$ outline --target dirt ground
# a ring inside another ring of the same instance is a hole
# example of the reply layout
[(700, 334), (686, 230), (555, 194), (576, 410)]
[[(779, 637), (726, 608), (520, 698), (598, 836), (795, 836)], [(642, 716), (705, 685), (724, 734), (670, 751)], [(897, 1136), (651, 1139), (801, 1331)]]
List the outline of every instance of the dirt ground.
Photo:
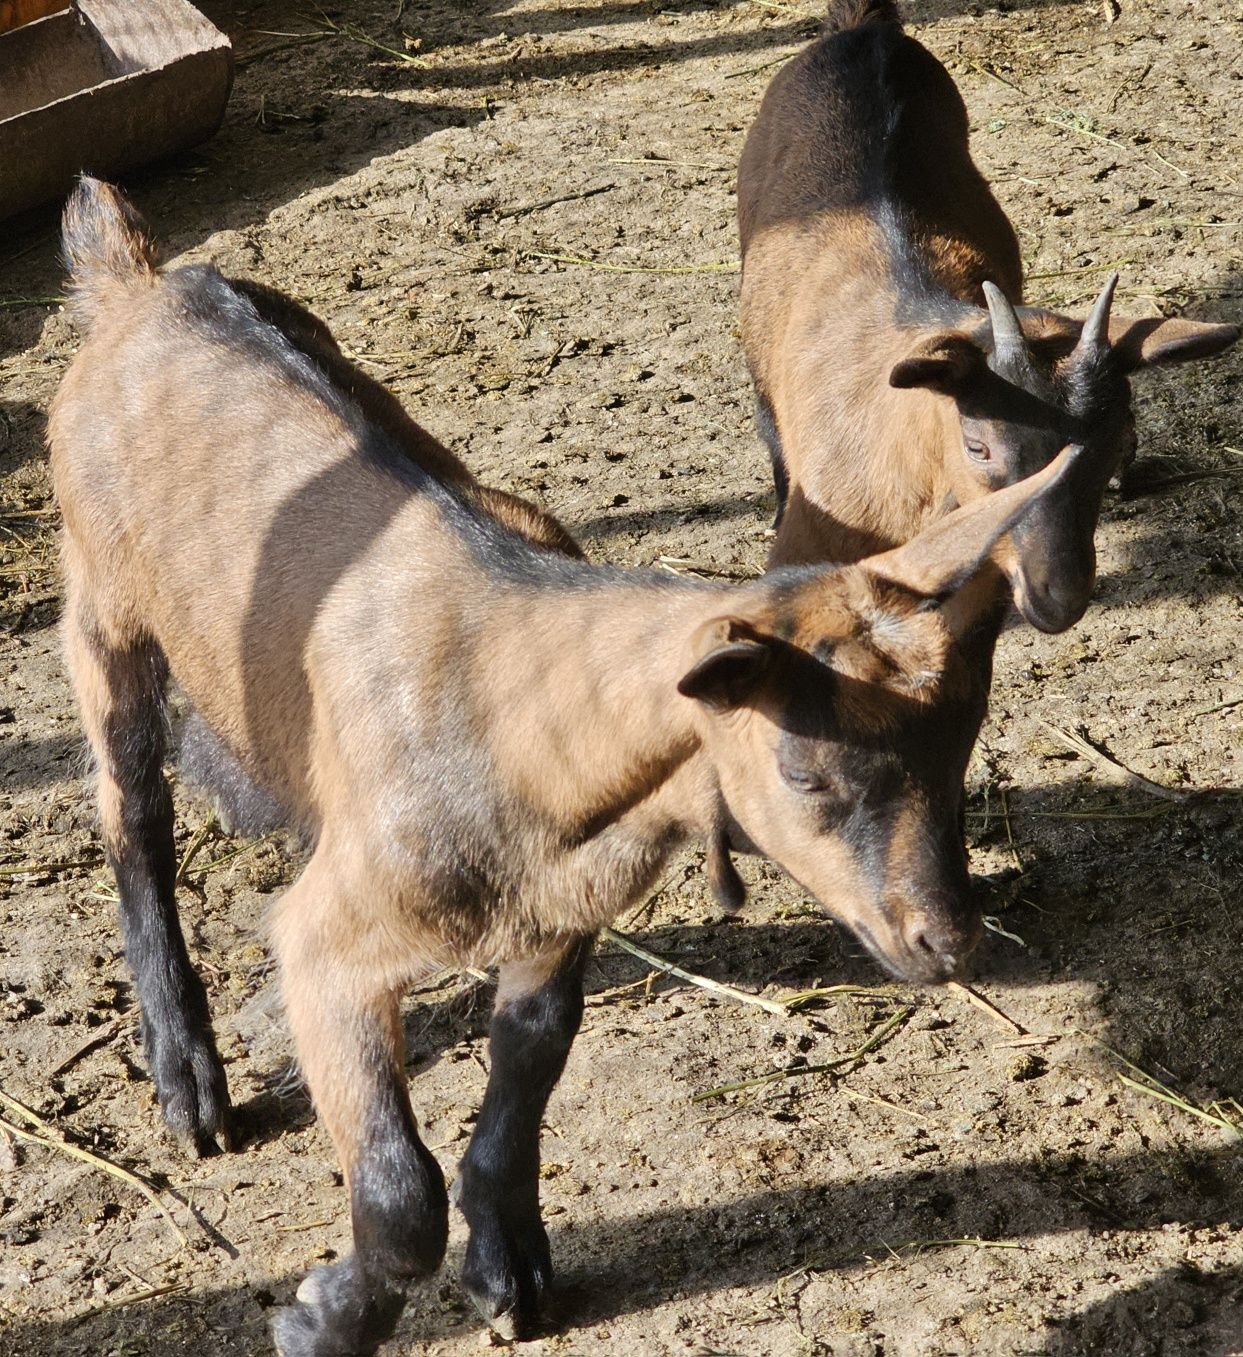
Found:
[[(1243, 1121), (1238, 979), (1243, 933), (1239, 666), (1243, 351), (1136, 382), (1141, 441), (1154, 492), (1106, 505), (1097, 601), (1085, 621), (1061, 638), (1014, 627), (1002, 639), (992, 710), (971, 773), (972, 856), (997, 926), (980, 950), (974, 984), (1010, 1023), (953, 992), (889, 984), (815, 904), (773, 869), (751, 864), (752, 902), (741, 918), (724, 918), (706, 892), (699, 853), (681, 856), (653, 901), (621, 925), (636, 942), (686, 968), (776, 999), (813, 987), (848, 986), (779, 1017), (665, 978), (612, 946), (590, 968), (588, 1017), (546, 1121), (544, 1200), (561, 1287), (558, 1316), (530, 1354), (932, 1357), (936, 1354), (1226, 1354), (1243, 1350)], [(215, 140), (131, 184), (172, 257), (215, 260), (296, 294), (486, 480), (545, 502), (601, 560), (743, 575), (763, 568), (773, 498), (737, 340), (733, 176), (743, 137), (774, 67), (813, 32), (815, 0), (521, 0), (517, 3), (365, 0), (325, 12), (352, 31), (328, 33), (309, 4), (206, 4), (235, 38), (240, 67), (225, 127)], [(136, 1040), (133, 1002), (84, 785), (81, 737), (57, 646), (56, 526), (42, 440), (44, 412), (75, 343), (60, 309), (53, 215), (0, 228), (0, 1084), (76, 1144), (155, 1181), (187, 1243), (135, 1188), (78, 1159), (0, 1133), (0, 1353), (12, 1357), (267, 1353), (267, 1318), (310, 1265), (348, 1247), (347, 1207), (328, 1142), (297, 1085), (261, 942), (264, 911), (298, 863), (282, 840), (235, 841), (209, 829), (204, 805), (179, 795), (186, 933), (209, 982), (218, 1035), (251, 1137), (240, 1153), (188, 1162), (160, 1132)], [(1243, 319), (1243, 8), (1234, 0), (979, 4), (913, 0), (911, 29), (951, 67), (971, 111), (976, 155), (1021, 232), (1033, 300), (1082, 309), (1110, 266), (1121, 270), (1120, 312)], [(413, 1097), (429, 1143), (451, 1176), (485, 1080), (487, 986), (448, 975), (407, 1006)], [(455, 1279), (465, 1233), (456, 1219), (445, 1272), (414, 1297), (391, 1351), (467, 1355), (487, 1342)], [(1159, 798), (1071, 751), (1049, 726), (1085, 735), (1119, 764), (1188, 796)], [(853, 1064), (692, 1102), (716, 1087), (849, 1054), (877, 1039)]]

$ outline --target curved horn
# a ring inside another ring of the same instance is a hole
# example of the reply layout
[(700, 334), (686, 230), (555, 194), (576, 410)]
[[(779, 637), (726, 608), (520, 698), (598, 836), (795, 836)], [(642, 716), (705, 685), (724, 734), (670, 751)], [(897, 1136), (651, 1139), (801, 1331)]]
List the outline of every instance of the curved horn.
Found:
[(993, 283), (986, 281), (982, 284), (991, 322), (995, 350), (999, 353), (1010, 352), (1025, 352), (1025, 339), (1016, 312), (1005, 294)]
[(1087, 320), (1084, 325), (1076, 349), (1076, 353), (1107, 348), (1110, 314), (1113, 296), (1119, 277), (1118, 272), (1112, 272), (1109, 276), (1095, 302)]

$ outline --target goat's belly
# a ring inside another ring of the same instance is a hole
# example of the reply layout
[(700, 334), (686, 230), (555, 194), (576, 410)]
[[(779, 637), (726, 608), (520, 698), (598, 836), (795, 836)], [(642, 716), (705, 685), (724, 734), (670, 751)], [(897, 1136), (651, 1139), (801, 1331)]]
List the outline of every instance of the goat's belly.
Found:
[(273, 793), (260, 785), (246, 770), (221, 737), (212, 729), (199, 711), (191, 705), (184, 718), (178, 736), (178, 766), (187, 782), (213, 797), (219, 817), (228, 832), (252, 836), (264, 834), (293, 824), (293, 816)]

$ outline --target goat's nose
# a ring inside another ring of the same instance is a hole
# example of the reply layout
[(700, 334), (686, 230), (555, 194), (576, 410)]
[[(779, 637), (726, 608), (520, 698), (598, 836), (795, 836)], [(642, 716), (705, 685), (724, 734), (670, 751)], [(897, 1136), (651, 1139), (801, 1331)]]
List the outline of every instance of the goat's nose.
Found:
[(904, 918), (901, 933), (915, 970), (925, 979), (935, 982), (951, 979), (976, 944), (980, 928), (979, 923), (971, 928), (926, 914), (916, 913)]
[(1039, 580), (1028, 579), (1020, 606), (1025, 619), (1042, 631), (1055, 633), (1067, 629), (1082, 617), (1088, 603), (1088, 592), (1070, 582), (1048, 578)]

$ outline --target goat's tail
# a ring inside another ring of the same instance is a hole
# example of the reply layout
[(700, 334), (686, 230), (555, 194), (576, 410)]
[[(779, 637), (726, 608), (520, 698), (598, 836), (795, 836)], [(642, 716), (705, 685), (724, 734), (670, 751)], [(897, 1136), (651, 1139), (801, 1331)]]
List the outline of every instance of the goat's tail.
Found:
[(62, 251), (69, 274), (70, 313), (83, 331), (90, 332), (110, 300), (138, 282), (148, 283), (155, 277), (155, 254), (141, 217), (130, 203), (115, 187), (83, 174), (68, 200), (62, 217)]
[(827, 35), (868, 25), (889, 24), (902, 28), (902, 17), (896, 0), (829, 0), (827, 15), (821, 30)]

